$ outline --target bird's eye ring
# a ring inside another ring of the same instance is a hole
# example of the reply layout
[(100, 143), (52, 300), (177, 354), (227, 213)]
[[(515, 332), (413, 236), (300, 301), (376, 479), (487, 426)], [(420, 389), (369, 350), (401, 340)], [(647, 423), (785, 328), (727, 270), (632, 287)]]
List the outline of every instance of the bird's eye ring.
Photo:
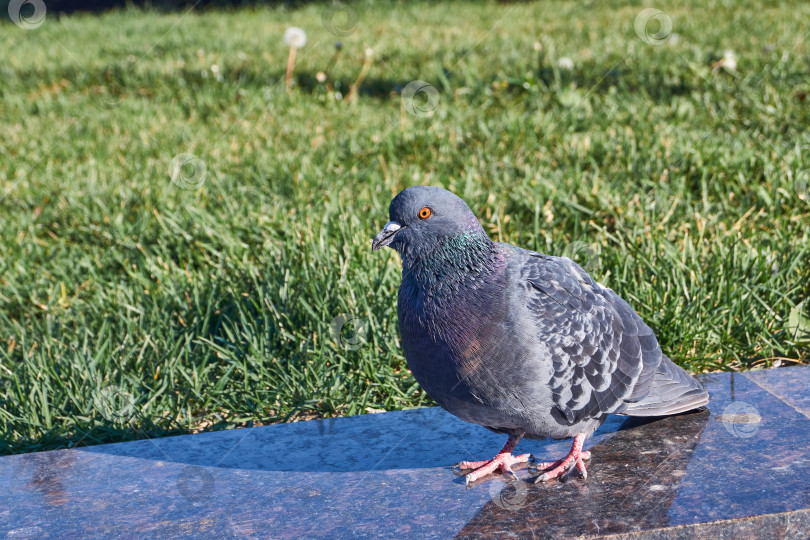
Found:
[(428, 207), (423, 207), (423, 208), (419, 210), (418, 215), (419, 218), (423, 220), (429, 218), (432, 214), (432, 210)]

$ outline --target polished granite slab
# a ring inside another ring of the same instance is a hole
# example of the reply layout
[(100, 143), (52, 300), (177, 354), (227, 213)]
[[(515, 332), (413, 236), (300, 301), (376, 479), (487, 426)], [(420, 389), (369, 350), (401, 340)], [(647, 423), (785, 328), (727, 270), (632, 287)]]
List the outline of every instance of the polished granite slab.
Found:
[[(327, 538), (388, 537), (402, 538), (495, 537), (577, 538), (603, 535), (636, 538), (810, 538), (810, 367), (793, 367), (737, 374), (714, 374), (702, 377), (712, 397), (709, 410), (651, 421), (613, 416), (584, 445), (593, 451), (588, 478), (532, 484), (528, 469), (519, 470), (517, 483), (496, 475), (469, 490), (448, 466), (459, 460), (489, 458), (503, 445), (504, 437), (461, 421), (436, 408), (286, 424), (4, 457), (0, 459), (0, 538), (213, 537)], [(571, 441), (523, 441), (517, 449), (549, 460), (566, 454)]]

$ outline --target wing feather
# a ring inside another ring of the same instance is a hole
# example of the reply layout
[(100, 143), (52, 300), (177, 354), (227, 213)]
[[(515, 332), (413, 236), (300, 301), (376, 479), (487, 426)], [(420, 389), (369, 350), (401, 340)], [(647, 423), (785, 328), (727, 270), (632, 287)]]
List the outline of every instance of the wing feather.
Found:
[(570, 259), (533, 254), (524, 267), (521, 278), (526, 285), (526, 305), (535, 321), (538, 338), (548, 346), (553, 367), (551, 378), (548, 382), (552, 390), (553, 408), (552, 415), (560, 422), (572, 425), (581, 421), (620, 411), (633, 396), (639, 381), (649, 390), (661, 352), (653, 333), (631, 308), (611, 290), (602, 287)]

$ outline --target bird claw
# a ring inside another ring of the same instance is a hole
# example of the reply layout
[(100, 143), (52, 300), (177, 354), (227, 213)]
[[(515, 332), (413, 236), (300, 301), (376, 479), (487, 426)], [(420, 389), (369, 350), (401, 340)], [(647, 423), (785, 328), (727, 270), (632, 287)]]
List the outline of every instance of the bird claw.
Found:
[(534, 483), (539, 483), (547, 481), (549, 477), (548, 473), (544, 473), (534, 478)]
[(535, 483), (544, 482), (558, 477), (562, 479), (570, 473), (571, 473), (575, 467), (579, 473), (580, 478), (587, 479), (587, 470), (582, 457), (578, 457), (569, 461), (567, 458), (546, 472), (536, 477), (534, 481)]
[(570, 453), (564, 458), (554, 462), (542, 463), (535, 462), (531, 467), (536, 470), (541, 470), (545, 471), (534, 479), (535, 483), (547, 481), (559, 477), (562, 479), (572, 472), (574, 468), (579, 472), (579, 476), (583, 479), (587, 479), (587, 469), (584, 462), (591, 459), (591, 452), (580, 450), (585, 437), (584, 434), (576, 437), (572, 446)]
[(587, 469), (583, 461), (584, 457), (576, 462), (576, 467), (579, 473), (580, 478), (584, 480), (586, 480), (588, 476)]
[(513, 479), (517, 479), (517, 476), (511, 467), (514, 465), (528, 462), (530, 455), (526, 454), (514, 456), (510, 453), (499, 453), (496, 457), (490, 460), (473, 462), (471, 461), (463, 461), (453, 466), (453, 470), (467, 470), (472, 469), (472, 471), (466, 474), (465, 482), (467, 487), (471, 487), (478, 480), (486, 476), (499, 470), (505, 474), (510, 475)]
[(533, 461), (528, 468), (531, 470), (540, 470), (544, 471), (550, 469), (552, 469), (560, 465), (563, 461), (563, 459), (558, 460), (554, 462), (540, 462), (535, 457)]

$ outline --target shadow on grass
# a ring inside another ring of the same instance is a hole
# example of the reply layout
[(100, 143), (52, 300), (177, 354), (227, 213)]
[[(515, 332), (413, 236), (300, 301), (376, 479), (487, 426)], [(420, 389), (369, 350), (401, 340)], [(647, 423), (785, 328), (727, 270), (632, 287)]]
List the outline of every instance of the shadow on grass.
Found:
[[(66, 433), (61, 429), (55, 428), (33, 439), (11, 440), (9, 433), (3, 433), (0, 437), (0, 456), (48, 451), (52, 450), (91, 446), (188, 434), (190, 431), (174, 424), (171, 420), (165, 425), (160, 425), (146, 418), (136, 426), (105, 421), (101, 422), (96, 420), (85, 425), (78, 425), (72, 433)], [(222, 429), (223, 426), (211, 426), (211, 430)]]

